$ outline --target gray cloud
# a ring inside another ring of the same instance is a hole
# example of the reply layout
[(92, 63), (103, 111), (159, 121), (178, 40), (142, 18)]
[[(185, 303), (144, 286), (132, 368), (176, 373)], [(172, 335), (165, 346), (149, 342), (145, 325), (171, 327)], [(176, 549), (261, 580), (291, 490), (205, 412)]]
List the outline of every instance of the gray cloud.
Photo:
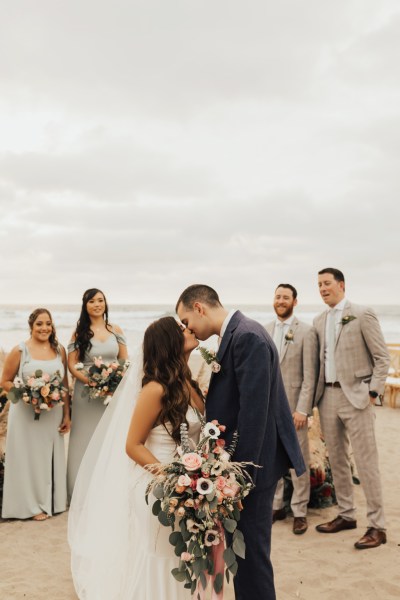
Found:
[(208, 281), (230, 302), (256, 302), (269, 300), (277, 281), (293, 281), (305, 302), (318, 302), (314, 273), (323, 266), (337, 266), (347, 273), (349, 294), (357, 301), (396, 303), (400, 290), (398, 274), (399, 168), (399, 87), (396, 78), (399, 50), (400, 10), (396, 1), (342, 0), (330, 6), (314, 0), (307, 2), (200, 2), (150, 0), (144, 4), (119, 0), (111, 6), (87, 0), (62, 5), (47, 1), (34, 8), (26, 1), (9, 3), (2, 17), (0, 41), (0, 82), (4, 91), (0, 99), (0, 243), (3, 301), (78, 302), (83, 290), (92, 285), (103, 287), (114, 302), (173, 302), (182, 287), (194, 281)]

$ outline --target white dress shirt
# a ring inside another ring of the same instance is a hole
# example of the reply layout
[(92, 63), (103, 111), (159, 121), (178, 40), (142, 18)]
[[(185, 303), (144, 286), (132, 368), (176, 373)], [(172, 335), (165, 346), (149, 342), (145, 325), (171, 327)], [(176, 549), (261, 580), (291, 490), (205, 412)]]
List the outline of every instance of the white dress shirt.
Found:
[[(284, 340), (292, 325), (294, 319), (294, 315), (290, 315), (292, 316), (283, 321), (276, 319), (274, 330), (274, 334), (273, 339), (274, 342), (277, 347), (279, 355), (281, 354), (284, 344), (283, 340)], [(282, 326), (282, 338), (279, 344), (279, 334), (280, 326)]]
[(332, 311), (335, 321), (335, 340), (337, 339), (341, 324), (342, 316), (344, 308), (347, 302), (347, 298), (343, 298), (336, 306), (327, 310), (327, 315), (325, 329), (325, 342), (324, 347), (325, 369), (325, 378), (326, 382), (330, 383), (334, 383), (334, 381), (330, 381), (330, 377), (326, 375), (331, 372), (332, 364), (333, 360), (333, 372), (335, 371), (334, 362), (334, 354), (330, 357), (329, 346), (329, 327)]
[(220, 340), (221, 340), (233, 315), (236, 311), (238, 309), (231, 309), (228, 313), (222, 325), (219, 336)]

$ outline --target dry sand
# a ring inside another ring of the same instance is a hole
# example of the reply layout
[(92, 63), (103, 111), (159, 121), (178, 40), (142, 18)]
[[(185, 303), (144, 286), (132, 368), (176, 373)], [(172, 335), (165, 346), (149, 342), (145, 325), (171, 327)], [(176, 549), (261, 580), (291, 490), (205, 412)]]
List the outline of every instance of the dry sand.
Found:
[[(278, 600), (340, 600), (344, 597), (348, 600), (387, 600), (400, 598), (400, 483), (399, 454), (400, 410), (386, 407), (376, 409), (378, 437), (388, 531), (388, 543), (376, 549), (357, 551), (352, 545), (364, 532), (366, 527), (365, 502), (361, 488), (357, 486), (355, 490), (356, 504), (358, 508), (358, 529), (331, 535), (318, 534), (314, 528), (316, 524), (333, 518), (336, 514), (335, 508), (309, 511), (309, 529), (304, 536), (294, 536), (291, 531), (291, 520), (275, 523), (273, 527), (273, 543), (272, 558), (274, 566)], [(69, 571), (69, 551), (66, 539), (67, 513), (39, 523), (14, 521), (0, 523), (0, 552), (1, 560), (0, 599), (5, 600), (72, 600), (76, 599)], [(228, 588), (225, 596), (227, 600), (233, 600), (233, 590)]]

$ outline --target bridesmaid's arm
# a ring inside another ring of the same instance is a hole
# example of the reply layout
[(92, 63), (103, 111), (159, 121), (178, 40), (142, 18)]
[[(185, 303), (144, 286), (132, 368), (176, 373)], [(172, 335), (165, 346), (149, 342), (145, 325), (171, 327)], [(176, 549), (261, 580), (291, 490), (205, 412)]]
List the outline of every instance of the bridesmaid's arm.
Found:
[(21, 352), (18, 346), (15, 346), (7, 356), (4, 364), (2, 376), (0, 384), (3, 389), (7, 392), (14, 386), (13, 382), (19, 370), (20, 363), (21, 357)]
[[(128, 354), (127, 345), (120, 342), (118, 342), (119, 350), (117, 358), (121, 360), (125, 360), (128, 358)], [(120, 327), (116, 325), (112, 325), (112, 328), (114, 332), (122, 336), (125, 335)]]
[(64, 376), (62, 384), (65, 387), (67, 391), (63, 399), (64, 403), (63, 408), (63, 418), (59, 430), (60, 434), (65, 434), (69, 432), (71, 427), (70, 412), (70, 399), (68, 379), (67, 359), (65, 349), (61, 345), (61, 356), (64, 368)]
[[(76, 379), (80, 381), (85, 384), (89, 384), (89, 378), (80, 371), (75, 368), (75, 365), (80, 362), (78, 354), (78, 350), (74, 350), (68, 354), (68, 368), (72, 376)], [(74, 334), (70, 343), (73, 343), (75, 340), (75, 334)]]
[(160, 383), (154, 382), (148, 382), (143, 388), (138, 398), (131, 420), (126, 443), (126, 451), (129, 457), (142, 467), (149, 464), (160, 463), (157, 459), (144, 445), (161, 412), (162, 406), (162, 399), (164, 391)]

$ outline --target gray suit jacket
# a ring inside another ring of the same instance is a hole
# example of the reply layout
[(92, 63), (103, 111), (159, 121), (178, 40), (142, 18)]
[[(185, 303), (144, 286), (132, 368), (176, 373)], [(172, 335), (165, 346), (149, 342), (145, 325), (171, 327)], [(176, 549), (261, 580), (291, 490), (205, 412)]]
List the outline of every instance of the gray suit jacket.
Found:
[[(292, 412), (297, 411), (311, 415), (315, 390), (317, 381), (319, 364), (317, 332), (312, 326), (300, 321), (295, 316), (290, 329), (293, 333), (293, 341), (289, 342), (285, 342), (280, 360), (280, 366), (286, 392), (290, 407)], [(273, 339), (276, 321), (273, 321), (266, 325), (266, 329)]]
[[(337, 378), (341, 385), (344, 394), (354, 407), (361, 409), (365, 408), (370, 401), (368, 391), (374, 391), (383, 394), (390, 361), (388, 350), (375, 312), (370, 308), (346, 302), (341, 318), (351, 315), (357, 318), (341, 325), (338, 335), (335, 348), (335, 362)], [(326, 310), (314, 319), (314, 326), (317, 331), (320, 347), (320, 369), (316, 395), (316, 404), (320, 401), (324, 393), (325, 367), (325, 330), (327, 311)]]

